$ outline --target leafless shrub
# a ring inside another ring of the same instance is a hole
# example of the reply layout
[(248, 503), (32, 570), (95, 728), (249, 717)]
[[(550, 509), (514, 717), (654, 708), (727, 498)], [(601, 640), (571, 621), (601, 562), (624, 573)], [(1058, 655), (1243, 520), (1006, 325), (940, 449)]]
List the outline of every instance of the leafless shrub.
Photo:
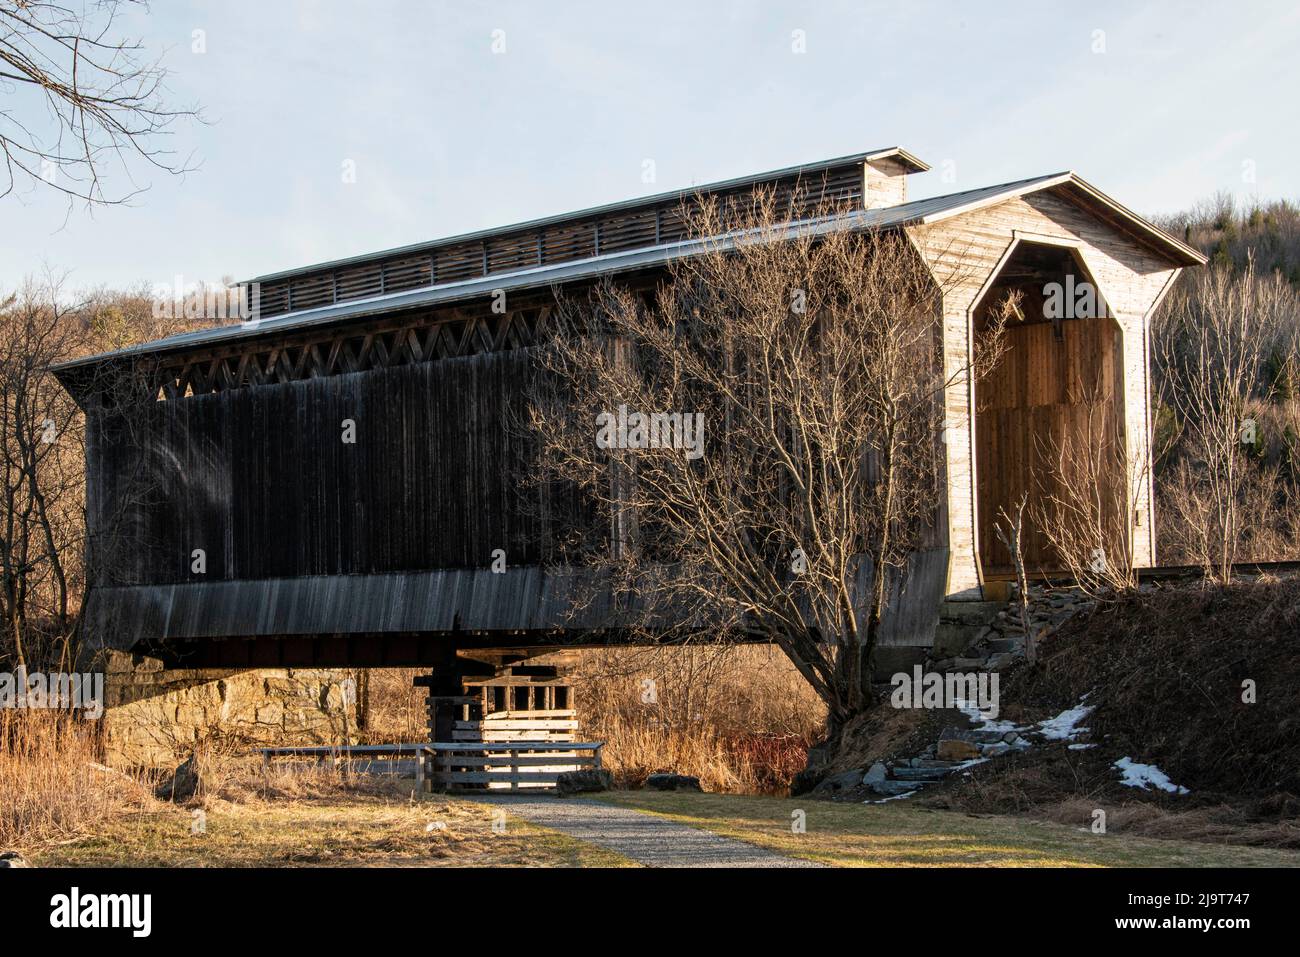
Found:
[[(1152, 334), (1159, 373), (1158, 398), (1174, 417), (1173, 454), (1168, 457), (1169, 486), (1162, 497), (1180, 521), (1192, 524), (1173, 536), (1174, 542), (1218, 581), (1228, 581), (1233, 563), (1240, 560), (1261, 527), (1261, 517), (1271, 513), (1288, 486), (1275, 471), (1259, 466), (1261, 424), (1252, 411), (1277, 399), (1290, 362), (1300, 351), (1300, 327), (1295, 323), (1296, 297), (1281, 276), (1256, 277), (1253, 257), (1238, 277), (1222, 267), (1203, 271), (1192, 278), (1190, 287), (1163, 316)], [(1270, 361), (1282, 357), (1282, 374), (1269, 375)]]
[(604, 741), (607, 764), (620, 783), (638, 787), (650, 772), (671, 771), (698, 776), (707, 790), (752, 793), (785, 793), (794, 775), (805, 766), (807, 749), (823, 732), (825, 706), (780, 651), (769, 646), (737, 646), (725, 644), (699, 644), (668, 648), (613, 648), (585, 652), (575, 678), (584, 737)]
[[(1162, 526), (1162, 544), (1166, 561), (1215, 568), (1222, 554), (1221, 522), (1215, 498), (1204, 470), (1187, 460), (1181, 460), (1168, 469), (1160, 485), (1159, 503)], [(1251, 466), (1245, 469), (1234, 494), (1237, 525), (1234, 561), (1272, 561), (1294, 554), (1295, 543), (1300, 540), (1300, 531), (1294, 509), (1287, 505), (1300, 500), (1295, 489), (1286, 482), (1279, 466)]]
[(1132, 462), (1121, 437), (1106, 421), (1115, 412), (1099, 402), (1088, 402), (1082, 430), (1065, 430), (1061, 435), (1043, 440), (1044, 460), (1049, 463), (1046, 475), (1040, 476), (1041, 497), (1030, 509), (1034, 523), (1074, 582), (1090, 597), (1100, 600), (1138, 587), (1134, 560), (1134, 538), (1130, 524), (1131, 507), (1147, 482), (1146, 458)]

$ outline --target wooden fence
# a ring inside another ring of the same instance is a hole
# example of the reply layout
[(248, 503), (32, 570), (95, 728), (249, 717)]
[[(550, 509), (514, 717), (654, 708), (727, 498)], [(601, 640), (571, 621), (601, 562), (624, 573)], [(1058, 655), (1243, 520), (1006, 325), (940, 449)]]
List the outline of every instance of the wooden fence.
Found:
[(601, 768), (603, 743), (530, 741), (480, 742), (430, 744), (425, 759), (433, 764), (430, 773), (423, 775), (435, 789), (466, 790), (526, 790), (555, 787), (561, 773)]
[(268, 770), (272, 758), (279, 757), (312, 758), (318, 763), (331, 762), (333, 766), (351, 770), (358, 761), (392, 763), (409, 756), (414, 758), (414, 767), (417, 791), (426, 791), (426, 774), (433, 756), (432, 745), (421, 743), (405, 744), (357, 746), (328, 746), (268, 748), (260, 749), (264, 771)]
[(264, 770), (275, 757), (306, 758), (350, 770), (371, 770), (371, 763), (391, 764), (397, 771), (395, 761), (413, 757), (416, 790), (525, 790), (554, 788), (561, 773), (601, 768), (603, 742), (533, 741), (430, 743), (335, 747), (289, 747), (260, 749)]

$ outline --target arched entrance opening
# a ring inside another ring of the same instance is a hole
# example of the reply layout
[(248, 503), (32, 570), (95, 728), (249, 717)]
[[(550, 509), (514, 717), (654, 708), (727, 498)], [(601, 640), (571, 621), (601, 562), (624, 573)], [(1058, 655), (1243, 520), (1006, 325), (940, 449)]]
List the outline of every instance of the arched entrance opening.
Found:
[(1023, 497), (1027, 501), (1021, 543), (1028, 574), (1059, 572), (1070, 567), (1061, 542), (1067, 538), (1071, 561), (1125, 561), (1128, 541), (1115, 541), (1114, 529), (1125, 537), (1128, 497), (1126, 476), (1123, 349), (1120, 329), (1096, 284), (1073, 247), (1020, 240), (978, 302), (972, 320), (977, 342), (987, 342), (989, 325), (999, 311), (1008, 316), (1001, 339), (1003, 352), (992, 370), (977, 380), (975, 391), (975, 455), (977, 552), (984, 580), (1009, 577), (1014, 571), (1011, 554), (996, 532)]

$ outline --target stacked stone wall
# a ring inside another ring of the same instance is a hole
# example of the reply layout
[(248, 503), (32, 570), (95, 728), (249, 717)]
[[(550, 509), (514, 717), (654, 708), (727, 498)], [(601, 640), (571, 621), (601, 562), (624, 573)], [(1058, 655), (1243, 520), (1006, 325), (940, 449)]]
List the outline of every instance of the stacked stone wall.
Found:
[(182, 759), (202, 742), (233, 749), (279, 746), (344, 744), (344, 735), (355, 741), (355, 687), (351, 672), (314, 669), (231, 671), (165, 669), (159, 660), (111, 651), (103, 662), (105, 707), (102, 732), (105, 762), (117, 766), (170, 766)]

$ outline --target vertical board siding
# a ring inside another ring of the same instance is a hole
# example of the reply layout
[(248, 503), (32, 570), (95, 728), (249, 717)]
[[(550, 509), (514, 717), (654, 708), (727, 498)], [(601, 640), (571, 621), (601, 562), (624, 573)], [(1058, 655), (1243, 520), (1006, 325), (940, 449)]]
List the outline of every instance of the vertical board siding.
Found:
[[(543, 527), (543, 520), (581, 526), (580, 502), (569, 488), (535, 484), (534, 452), (516, 425), (527, 406), (526, 384), (535, 371), (529, 352), (516, 350), (235, 390), (149, 404), (131, 427), (102, 411), (91, 416), (92, 524), (120, 558), (103, 564), (112, 567), (112, 585), (379, 573), (423, 569), (485, 567), (494, 548), (505, 549), (510, 565), (540, 563), (556, 533)], [(193, 549), (206, 551), (207, 573), (201, 578), (190, 571)], [(342, 442), (345, 419), (355, 422), (356, 444)]]
[[(1050, 452), (1068, 441), (1075, 448), (1097, 449), (1116, 442), (1122, 434), (1121, 384), (1115, 346), (1118, 333), (1109, 317), (1064, 321), (1061, 342), (1057, 341), (1050, 323), (1037, 323), (1007, 328), (1007, 351), (994, 370), (977, 384), (976, 463), (980, 555), (984, 572), (1004, 574), (1012, 570), (1010, 553), (997, 538), (995, 528), (1000, 507), (1010, 511), (1022, 495), (1027, 496), (1031, 516), (1053, 496), (1067, 497)], [(1059, 567), (1059, 562), (1030, 518), (1023, 547), (1024, 561), (1030, 570)], [(1108, 490), (1116, 502), (1123, 500), (1122, 482)]]

